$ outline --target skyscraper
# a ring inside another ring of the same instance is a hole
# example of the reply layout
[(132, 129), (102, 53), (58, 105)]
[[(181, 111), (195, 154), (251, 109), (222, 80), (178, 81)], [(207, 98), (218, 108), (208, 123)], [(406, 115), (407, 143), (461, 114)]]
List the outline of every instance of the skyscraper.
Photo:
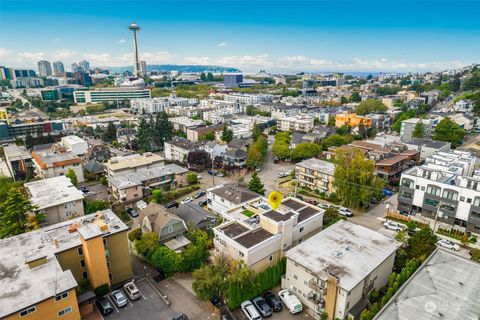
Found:
[(52, 66), (50, 62), (49, 61), (42, 60), (38, 62), (39, 75), (42, 77), (47, 77), (52, 75)]
[(53, 62), (53, 74), (56, 76), (58, 76), (64, 73), (65, 71), (65, 69), (63, 63), (60, 61), (55, 61), (57, 62)]
[(141, 68), (139, 61), (138, 49), (137, 40), (137, 31), (141, 29), (140, 28), (134, 21), (129, 27), (129, 30), (133, 31), (134, 54), (134, 76), (138, 78)]
[(141, 73), (144, 77), (147, 73), (147, 66), (146, 61), (140, 61)]
[(76, 72), (80, 70), (80, 68), (78, 64), (76, 63), (72, 63), (71, 66), (72, 72)]
[(84, 60), (83, 60), (79, 62), (79, 66), (82, 70), (87, 72), (90, 71), (90, 65), (88, 61)]

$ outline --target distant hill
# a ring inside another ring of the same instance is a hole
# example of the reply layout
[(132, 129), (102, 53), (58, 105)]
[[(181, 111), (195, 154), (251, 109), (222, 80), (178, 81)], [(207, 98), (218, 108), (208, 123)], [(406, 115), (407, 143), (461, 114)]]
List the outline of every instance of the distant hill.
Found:
[[(164, 65), (147, 65), (147, 71), (167, 71), (165, 72), (175, 71), (187, 73), (192, 72), (198, 73), (199, 72), (215, 72), (213, 73), (222, 72), (240, 72), (240, 70), (235, 68), (229, 67), (216, 66), (200, 65), (179, 65), (168, 64)], [(133, 66), (126, 66), (124, 67), (103, 67), (113, 72), (121, 72), (128, 71), (133, 72)]]

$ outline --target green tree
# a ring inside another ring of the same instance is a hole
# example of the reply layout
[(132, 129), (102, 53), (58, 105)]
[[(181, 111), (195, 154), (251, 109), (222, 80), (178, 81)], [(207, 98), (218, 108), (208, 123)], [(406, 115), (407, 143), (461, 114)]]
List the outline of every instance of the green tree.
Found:
[(0, 202), (0, 238), (3, 238), (18, 235), (28, 231), (27, 213), (31, 212), (34, 208), (29, 200), (19, 187), (10, 188), (4, 202)]
[(150, 139), (150, 128), (147, 122), (144, 118), (142, 118), (139, 123), (138, 131), (137, 132), (138, 148), (142, 151), (149, 151), (151, 150)]
[(196, 229), (190, 225), (186, 236), (191, 242), (182, 253), (182, 261), (181, 265), (179, 269), (180, 272), (191, 272), (199, 268), (205, 264), (208, 260), (209, 256), (209, 250), (208, 252), (209, 242), (208, 235), (205, 231)]
[(207, 79), (206, 75), (203, 71), (200, 75), (200, 79), (203, 81), (206, 81)]
[(215, 139), (215, 134), (212, 132), (208, 132), (204, 134), (199, 136), (199, 141), (214, 141)]
[(257, 193), (261, 195), (264, 195), (265, 193), (265, 189), (263, 184), (258, 176), (256, 171), (254, 171), (252, 176), (248, 184), (248, 186), (249, 190), (250, 190)]
[(471, 252), (471, 260), (473, 261), (480, 262), (480, 249), (472, 249)]
[(214, 77), (212, 73), (210, 72), (208, 72), (206, 77), (207, 81), (212, 82), (210, 81), (214, 81)]
[(94, 213), (101, 210), (105, 210), (109, 208), (110, 207), (108, 202), (104, 200), (86, 200), (85, 203), (85, 214), (89, 214)]
[(324, 150), (328, 150), (328, 148), (333, 147), (338, 147), (351, 143), (354, 139), (355, 138), (351, 135), (344, 135), (334, 134), (327, 137), (322, 140), (322, 145)]
[(192, 172), (188, 172), (186, 178), (187, 182), (190, 184), (194, 184), (198, 182), (198, 175), (196, 173)]
[(350, 102), (361, 102), (362, 99), (358, 91), (354, 91), (351, 95), (349, 99)]
[(143, 234), (140, 240), (135, 241), (135, 248), (137, 252), (141, 254), (147, 258), (150, 259), (151, 256), (156, 250), (158, 246), (159, 248), (158, 237), (154, 232), (148, 232)]
[(315, 143), (309, 142), (304, 142), (299, 144), (291, 151), (291, 157), (292, 161), (299, 161), (305, 159), (307, 159), (318, 156), (321, 152), (323, 148), (319, 145)]
[(437, 241), (437, 237), (431, 228), (422, 228), (420, 231), (416, 232), (413, 236), (409, 238), (408, 242), (408, 246), (407, 253), (409, 259), (416, 258), (414, 259), (419, 259), (423, 261), (425, 259), (435, 250)]
[(246, 162), (247, 167), (250, 168), (255, 168), (260, 166), (263, 162), (263, 156), (261, 152), (255, 143), (254, 143), (249, 146), (249, 147), (247, 151)]
[(259, 136), (262, 135), (263, 131), (258, 124), (256, 124), (253, 126), (252, 133), (252, 140), (255, 141), (256, 141)]
[(163, 202), (162, 191), (159, 189), (154, 189), (152, 192), (153, 199), (155, 202), (156, 203), (161, 204)]
[(437, 125), (434, 130), (434, 134), (432, 138), (434, 140), (442, 141), (446, 142), (450, 142), (454, 148), (455, 148), (461, 145), (465, 135), (465, 130), (462, 128), (448, 117), (446, 117), (440, 121)]
[(76, 187), (78, 186), (78, 179), (75, 172), (72, 168), (69, 168), (65, 174), (65, 177), (69, 178), (72, 184)]
[(272, 153), (276, 156), (281, 159), (286, 159), (290, 157), (290, 151), (289, 146), (291, 138), (289, 133), (287, 132), (280, 132), (275, 135), (275, 140), (272, 146)]
[(228, 282), (226, 281), (230, 274), (230, 265), (228, 260), (229, 259), (222, 255), (216, 255), (214, 258), (212, 263), (204, 266), (194, 271), (193, 274), (194, 281), (192, 284), (192, 288), (199, 299), (204, 301), (212, 299), (214, 297), (224, 297), (228, 287)]
[(110, 143), (116, 140), (116, 134), (117, 130), (113, 122), (109, 122), (106, 130), (103, 135), (103, 140)]
[(415, 125), (414, 129), (412, 134), (413, 138), (424, 138), (425, 136), (425, 127), (422, 120), (419, 120)]
[(167, 277), (172, 275), (179, 271), (180, 266), (182, 262), (181, 256), (174, 251), (169, 248), (165, 246), (158, 246), (158, 243), (157, 246), (150, 258), (152, 262), (156, 267), (160, 267), (165, 273)]
[(221, 136), (221, 140), (225, 142), (230, 143), (233, 139), (233, 131), (226, 126), (224, 126), (223, 131)]
[(374, 196), (378, 198), (383, 192), (384, 181), (375, 174), (375, 167), (373, 161), (365, 159), (360, 150), (356, 148), (343, 147), (337, 149), (335, 160), (334, 185), (336, 189), (336, 193), (340, 196), (343, 204), (349, 207), (358, 208), (364, 207), (370, 204), (371, 200)]
[(27, 132), (25, 139), (25, 147), (28, 149), (32, 149), (33, 147), (33, 138), (30, 132)]
[(371, 113), (384, 113), (388, 110), (387, 106), (383, 104), (380, 100), (374, 99), (368, 99), (364, 101), (363, 101), (358, 105), (356, 109), (356, 113), (360, 115), (363, 115)]
[(168, 119), (168, 115), (164, 112), (160, 112), (156, 114), (154, 129), (151, 136), (153, 141), (160, 149), (164, 149), (164, 142), (171, 140), (173, 136), (173, 127), (171, 123)]
[(408, 110), (400, 114), (394, 122), (391, 127), (392, 129), (393, 130), (399, 133), (400, 132), (401, 124), (402, 121), (412, 118), (416, 116), (416, 113), (414, 109), (408, 109)]

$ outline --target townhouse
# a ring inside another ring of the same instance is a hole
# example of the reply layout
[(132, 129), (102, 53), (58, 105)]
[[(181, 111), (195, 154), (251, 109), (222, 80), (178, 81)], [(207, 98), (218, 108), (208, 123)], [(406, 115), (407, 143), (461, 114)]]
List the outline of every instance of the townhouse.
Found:
[(311, 237), (285, 253), (287, 260), (286, 274), (282, 280), (282, 288), (286, 288), (296, 295), (306, 308), (308, 313), (318, 318), (322, 313), (326, 313), (329, 320), (338, 319), (357, 319), (364, 307), (368, 305), (368, 299), (371, 292), (379, 289), (386, 285), (393, 268), (395, 255), (400, 243), (377, 232), (356, 224), (341, 219), (335, 224)]
[(242, 205), (246, 203), (251, 200), (256, 199), (260, 197), (260, 195), (247, 189), (246, 187), (233, 184), (227, 184), (225, 185), (218, 185), (213, 187), (206, 190), (207, 192), (208, 208), (218, 214), (221, 214), (226, 211), (237, 206)]

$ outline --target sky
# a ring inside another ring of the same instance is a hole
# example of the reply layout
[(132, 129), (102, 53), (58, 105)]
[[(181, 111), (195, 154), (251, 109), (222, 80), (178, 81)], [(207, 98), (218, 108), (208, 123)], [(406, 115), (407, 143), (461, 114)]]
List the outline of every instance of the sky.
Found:
[(142, 27), (138, 35), (140, 58), (150, 64), (196, 64), (235, 67), (245, 72), (264, 70), (268, 72), (321, 72), (338, 71), (413, 72), (436, 71), (460, 67), (480, 62), (480, 1), (423, 0), (329, 1), (273, 1), (226, 0), (222, 1), (159, 1), (116, 0), (50, 1), (0, 0), (0, 66), (37, 68), (37, 60), (63, 61), (68, 70), (71, 63), (85, 59), (93, 66), (125, 66), (133, 64), (132, 35), (127, 26), (133, 21)]

